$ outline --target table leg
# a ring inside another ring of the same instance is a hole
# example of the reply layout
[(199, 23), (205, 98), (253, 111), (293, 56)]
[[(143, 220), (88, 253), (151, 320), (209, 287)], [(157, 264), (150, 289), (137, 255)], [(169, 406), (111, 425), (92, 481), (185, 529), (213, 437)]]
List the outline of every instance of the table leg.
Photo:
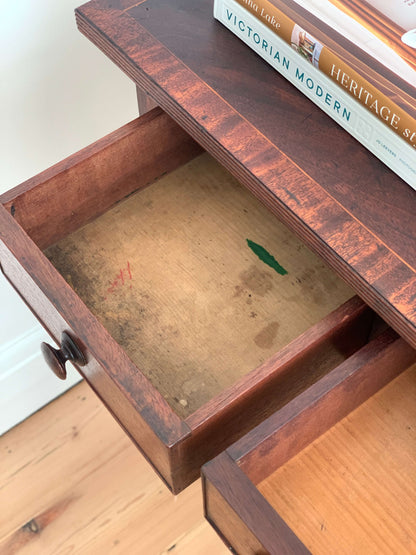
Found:
[(140, 88), (141, 87), (136, 86), (137, 98), (138, 103), (139, 115), (143, 115), (144, 114), (152, 109), (157, 106), (157, 104), (150, 95)]

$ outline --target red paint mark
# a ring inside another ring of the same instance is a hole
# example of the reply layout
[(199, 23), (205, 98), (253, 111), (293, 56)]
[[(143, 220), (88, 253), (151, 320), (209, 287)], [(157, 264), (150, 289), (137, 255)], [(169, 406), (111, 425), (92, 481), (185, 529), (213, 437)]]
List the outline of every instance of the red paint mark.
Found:
[[(124, 286), (128, 281), (132, 280), (132, 273), (130, 264), (127, 260), (127, 265), (125, 268), (121, 268), (114, 278), (110, 282), (110, 286), (107, 290), (107, 293), (113, 294), (120, 286)], [(131, 289), (131, 284), (130, 287)]]

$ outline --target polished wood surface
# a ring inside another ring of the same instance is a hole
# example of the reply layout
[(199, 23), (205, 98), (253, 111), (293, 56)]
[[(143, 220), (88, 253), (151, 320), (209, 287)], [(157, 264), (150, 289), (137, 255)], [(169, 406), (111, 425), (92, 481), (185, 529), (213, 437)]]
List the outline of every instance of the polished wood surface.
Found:
[(291, 398), (312, 381), (328, 370), (328, 362), (340, 355), (348, 356), (367, 341), (373, 318), (370, 311), (355, 297), (308, 330), (288, 346), (220, 394), (219, 398), (183, 420), (172, 410), (163, 396), (134, 364), (122, 348), (96, 319), (74, 291), (6, 211), (4, 207), (0, 207), (0, 256), (2, 271), (58, 343), (63, 331), (67, 331), (75, 338), (87, 361), (79, 370), (136, 444), (145, 454), (168, 485), (177, 492), (198, 477), (200, 466), (250, 429), (263, 418), (271, 414), (283, 401)]
[(202, 480), (204, 495), (204, 512), (209, 522), (232, 551), (240, 555), (303, 555), (310, 553), (289, 527), (266, 500), (254, 487), (251, 481), (228, 454), (225, 452), (203, 467)]
[(234, 458), (243, 459), (241, 466), (257, 484), (270, 470), (268, 462), (260, 458), (258, 452), (252, 449), (253, 442), (264, 441), (264, 448), (268, 449), (275, 465), (280, 466), (292, 457), (397, 376), (416, 360), (416, 351), (409, 347), (391, 328), (383, 331), (362, 348), (286, 405), (256, 429), (252, 436), (248, 434), (228, 449)]
[(162, 477), (168, 483), (172, 482), (172, 464), (177, 465), (177, 444), (190, 433), (189, 429), (170, 408), (160, 393), (155, 390), (102, 325), (98, 322), (72, 289), (4, 208), (0, 205), (0, 257), (2, 271), (58, 344), (64, 330), (72, 334), (88, 362), (79, 370), (112, 413), (155, 466)]
[[(285, 474), (285, 464), (320, 436), (386, 385), (399, 374), (415, 362), (416, 353), (389, 328), (378, 335), (375, 339), (274, 414), (212, 461), (204, 465), (202, 469), (206, 516), (230, 546), (242, 555), (260, 553), (304, 553), (303, 536), (295, 541), (299, 529), (297, 515), (292, 512), (290, 525), (271, 506), (258, 487), (259, 482), (267, 480), (279, 469)], [(405, 377), (400, 386), (402, 397), (410, 396), (402, 406), (396, 403), (395, 408), (400, 413), (402, 409), (409, 428), (403, 432), (405, 436), (412, 435), (413, 422), (406, 408), (412, 404), (411, 390)], [(383, 431), (374, 439), (380, 452), (387, 448), (385, 437), (394, 437), (394, 426), (390, 429), (389, 418), (395, 418), (388, 402), (384, 402), (386, 436)], [(398, 473), (393, 471), (390, 478), (395, 484), (396, 492), (414, 479), (414, 464), (412, 460), (403, 470), (406, 479), (398, 478)], [(331, 474), (321, 477), (326, 486), (331, 477), (337, 481), (336, 461), (328, 460), (314, 465), (314, 472), (319, 473), (321, 466), (329, 465)], [(298, 490), (299, 500), (291, 502), (290, 496), (286, 506), (294, 506), (304, 498)], [(414, 381), (416, 367), (414, 364), (406, 373)], [(402, 440), (398, 440), (395, 448), (408, 452)], [(395, 514), (387, 510), (392, 521), (391, 530), (396, 527)], [(349, 460), (351, 464), (361, 465), (360, 456)], [(377, 533), (378, 524), (374, 521), (372, 533)], [(365, 496), (365, 484), (361, 483), (361, 494)], [(275, 488), (274, 496), (278, 499), (280, 490)], [(399, 460), (409, 460), (408, 455), (404, 454)], [(280, 501), (283, 505), (287, 496), (283, 495)], [(258, 543), (250, 541), (249, 537), (254, 537)], [(355, 511), (354, 503), (348, 510)], [(276, 529), (281, 531), (276, 539)], [(387, 496), (384, 511), (389, 502)], [(376, 454), (374, 464), (378, 464)], [(310, 546), (307, 539), (306, 548)]]
[(92, 555), (112, 553), (123, 555), (225, 555), (229, 552), (203, 517), (201, 488), (199, 480), (177, 497), (172, 496), (108, 413), (102, 403), (84, 382), (0, 438), (0, 554), (5, 555), (43, 555), (65, 553)]
[(76, 11), (79, 28), (184, 128), (248, 187), (284, 222), (346, 279), (360, 296), (412, 344), (416, 347), (416, 231), (415, 227), (416, 193), (390, 171), (278, 74), (212, 18), (211, 1), (173, 0), (149, 0), (141, 2), (93, 0)]

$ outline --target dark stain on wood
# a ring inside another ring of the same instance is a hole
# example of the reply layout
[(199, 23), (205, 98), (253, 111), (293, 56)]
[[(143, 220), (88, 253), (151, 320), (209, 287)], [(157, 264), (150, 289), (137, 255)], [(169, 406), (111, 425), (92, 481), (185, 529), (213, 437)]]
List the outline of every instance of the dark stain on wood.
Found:
[(272, 322), (263, 329), (255, 336), (254, 340), (255, 344), (261, 348), (268, 349), (273, 346), (280, 324), (277, 322)]
[(22, 549), (31, 542), (36, 540), (49, 525), (53, 524), (54, 521), (61, 517), (76, 498), (72, 497), (68, 499), (64, 499), (48, 509), (31, 519), (14, 532), (2, 546), (2, 554), (13, 554)]
[(41, 531), (41, 530), (37, 521), (35, 520), (37, 519), (32, 519), (23, 526), (22, 525), (22, 530), (25, 531), (30, 532), (35, 534), (39, 534)]
[(245, 289), (251, 291), (251, 292), (263, 297), (270, 291), (273, 289), (273, 281), (270, 273), (263, 271), (259, 270), (256, 265), (251, 265), (248, 269), (244, 271), (240, 274), (240, 278), (243, 285)]

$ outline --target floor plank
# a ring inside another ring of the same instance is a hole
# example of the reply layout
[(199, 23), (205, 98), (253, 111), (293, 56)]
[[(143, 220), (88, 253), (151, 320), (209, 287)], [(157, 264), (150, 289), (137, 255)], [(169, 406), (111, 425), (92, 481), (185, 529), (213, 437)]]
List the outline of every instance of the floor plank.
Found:
[(82, 383), (11, 431), (0, 438), (0, 554), (5, 555), (86, 553), (142, 554), (221, 555), (229, 552), (203, 517), (201, 487), (198, 481), (177, 497), (170, 493), (98, 400), (86, 384)]

